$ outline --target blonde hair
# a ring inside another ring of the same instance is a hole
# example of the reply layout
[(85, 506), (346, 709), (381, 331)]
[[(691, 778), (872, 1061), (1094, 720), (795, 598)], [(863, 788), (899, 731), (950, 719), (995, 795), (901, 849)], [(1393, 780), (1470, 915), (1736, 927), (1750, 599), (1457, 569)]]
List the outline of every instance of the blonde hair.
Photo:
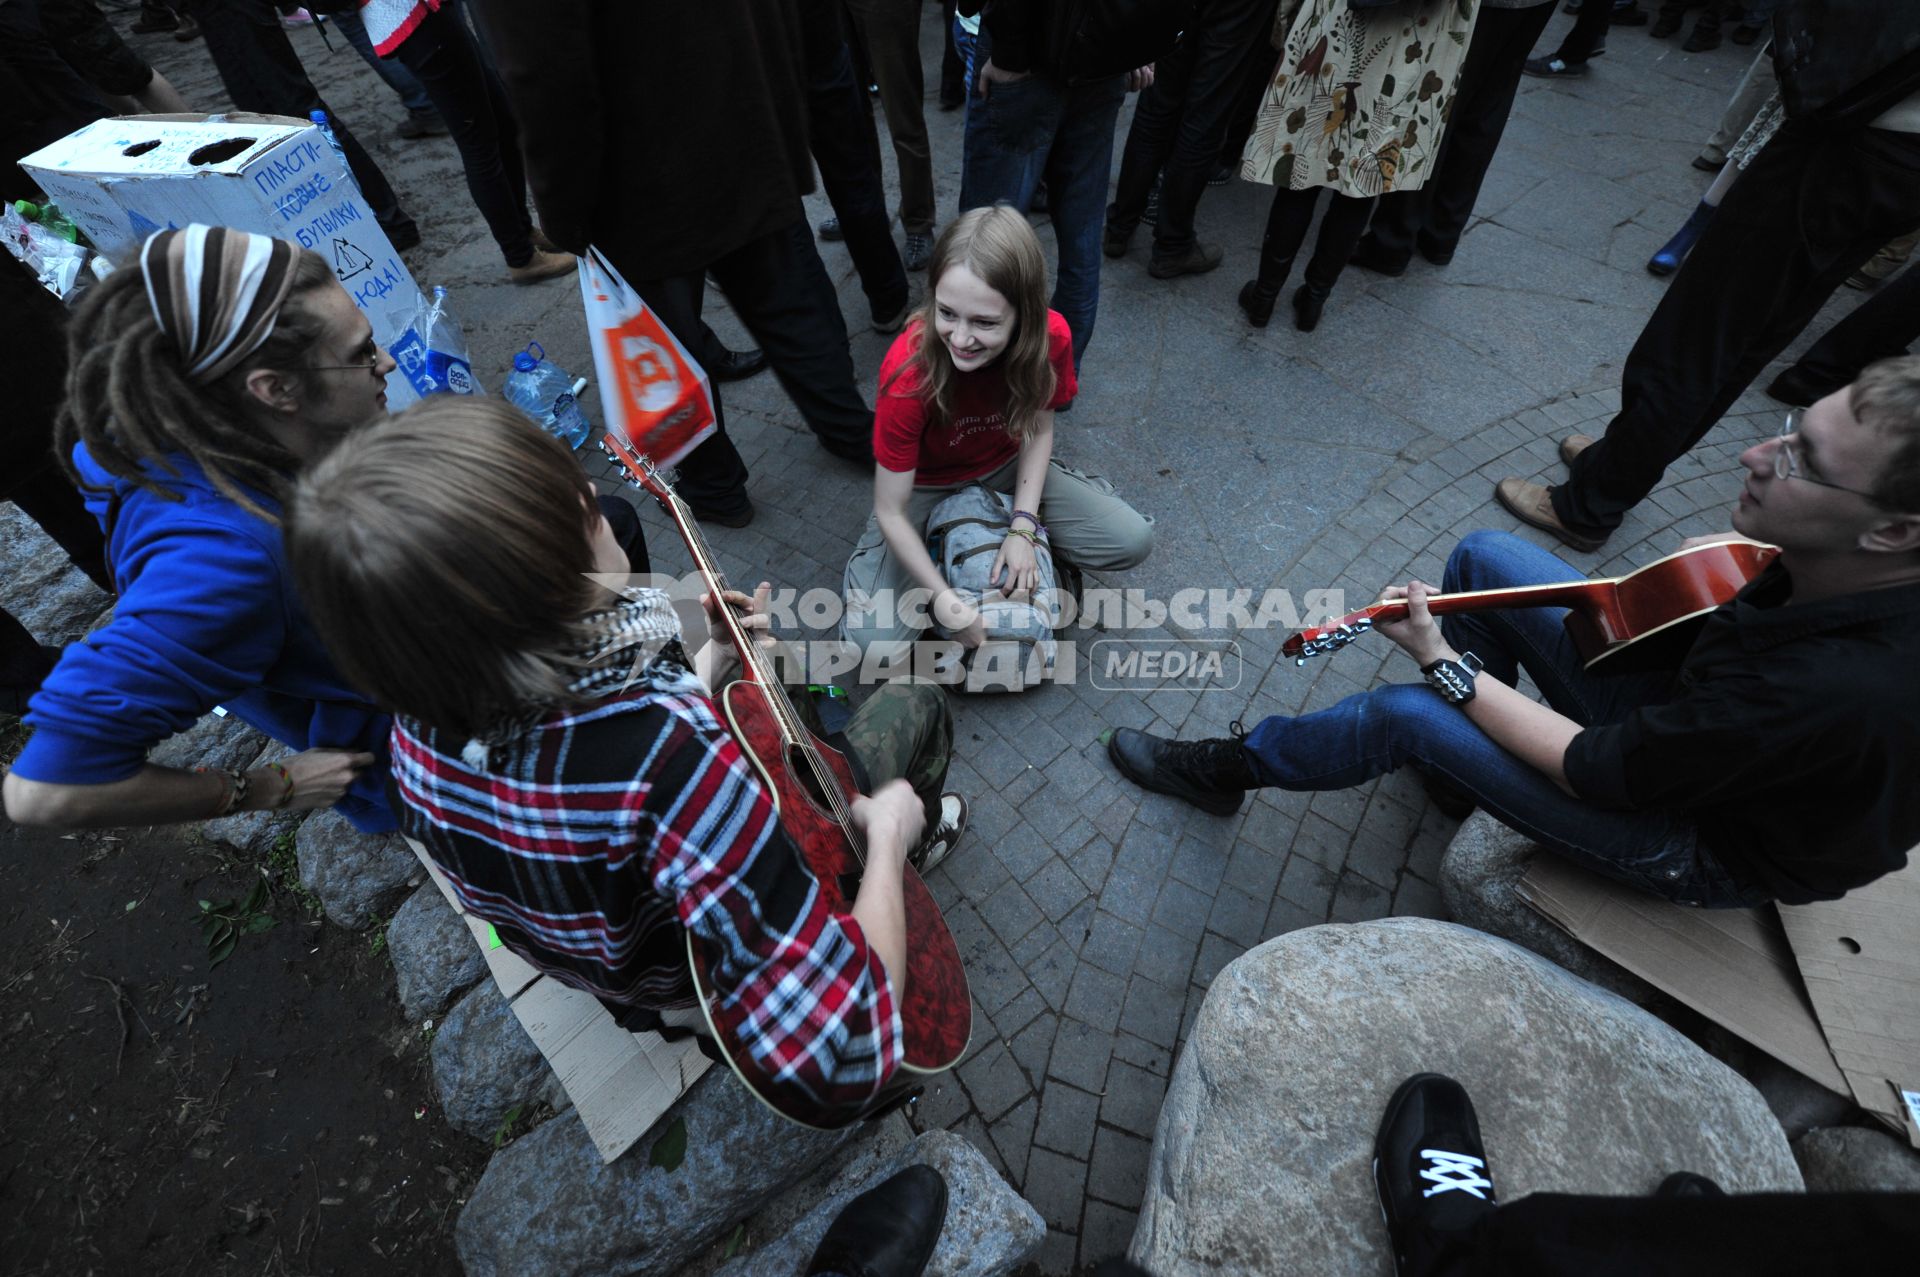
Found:
[(913, 353), (880, 388), (884, 397), (898, 378), (912, 370), (918, 395), (928, 406), (934, 424), (943, 426), (951, 420), (957, 373), (945, 344), (935, 336), (936, 288), (948, 270), (961, 265), (1008, 301), (1013, 317), (1013, 337), (999, 360), (1009, 394), (1005, 414), (1007, 432), (1022, 441), (1037, 429), (1039, 416), (1055, 393), (1056, 381), (1049, 357), (1049, 345), (1046, 264), (1037, 238), (1025, 217), (1004, 203), (969, 211), (948, 225), (935, 244), (929, 269), (930, 290), (918, 313), (919, 341)]
[(1920, 512), (1920, 357), (1904, 356), (1878, 361), (1864, 370), (1848, 389), (1850, 411), (1862, 423), (1896, 439), (1895, 448), (1874, 485), (1874, 500), (1890, 511)]
[(302, 601), (333, 660), (349, 681), (385, 708), (463, 736), (480, 736), (504, 720), (573, 703), (568, 687), (591, 636), (582, 622), (604, 604), (604, 592), (584, 574), (593, 570), (592, 528), (598, 515), (592, 486), (566, 447), (508, 404), (485, 397), (435, 395), (349, 437), (298, 480), (288, 507), (284, 538)]

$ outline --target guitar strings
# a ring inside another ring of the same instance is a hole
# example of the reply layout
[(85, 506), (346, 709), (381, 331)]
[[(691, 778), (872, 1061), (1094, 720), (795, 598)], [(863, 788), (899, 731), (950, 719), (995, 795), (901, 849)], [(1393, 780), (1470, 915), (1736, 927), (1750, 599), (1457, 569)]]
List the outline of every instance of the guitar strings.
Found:
[(673, 508), (698, 565), (709, 579), (722, 590), (721, 608), (743, 662), (753, 669), (756, 681), (766, 693), (783, 733), (804, 758), (824, 799), (863, 862), (865, 857), (865, 842), (840, 794), (837, 780), (828, 770), (810, 741), (811, 733), (800, 721), (799, 716), (777, 674), (764, 665), (765, 655), (751, 639), (723, 598), (727, 580), (701, 533), (676, 493), (671, 493)]

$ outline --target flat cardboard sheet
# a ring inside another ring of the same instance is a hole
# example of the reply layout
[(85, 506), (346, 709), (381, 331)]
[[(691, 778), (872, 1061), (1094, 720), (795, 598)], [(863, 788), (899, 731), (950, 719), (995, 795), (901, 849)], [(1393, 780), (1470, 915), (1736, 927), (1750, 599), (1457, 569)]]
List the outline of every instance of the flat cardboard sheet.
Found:
[[(1828, 904), (1744, 910), (1696, 910), (1659, 901), (1551, 855), (1534, 856), (1518, 888), (1528, 904), (1587, 945), (1820, 1084), (1851, 1098), (1920, 1147), (1920, 873), (1912, 867)], [(1861, 946), (1858, 953), (1849, 952), (1841, 937)]]
[(1910, 861), (1908, 868), (1852, 892), (1838, 901), (1781, 907), (1780, 916), (1818, 1019), (1856, 1101), (1900, 1130), (1914, 1147), (1920, 1148), (1920, 870)]
[(596, 998), (544, 975), (503, 946), (494, 944), (489, 924), (464, 912), (449, 884), (418, 842), (406, 840), (450, 905), (463, 917), (474, 935), (501, 990), (530, 1037), (553, 1068), (606, 1164), (625, 1153), (712, 1064), (690, 1038), (670, 1043), (654, 1032), (638, 1033), (623, 1030)]

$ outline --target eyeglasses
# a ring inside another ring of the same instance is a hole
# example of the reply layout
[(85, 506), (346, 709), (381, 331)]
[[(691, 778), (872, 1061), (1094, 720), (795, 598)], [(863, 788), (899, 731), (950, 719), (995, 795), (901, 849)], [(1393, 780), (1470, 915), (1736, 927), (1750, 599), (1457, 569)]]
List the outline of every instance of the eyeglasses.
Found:
[(1788, 412), (1779, 435), (1780, 446), (1775, 452), (1773, 470), (1778, 479), (1795, 479), (1861, 496), (1878, 504), (1878, 498), (1873, 493), (1824, 480), (1806, 473), (1791, 438), (1796, 435), (1803, 410), (1796, 408)]
[(382, 351), (375, 344), (365, 362), (358, 362), (335, 365), (309, 365), (305, 371), (355, 371), (365, 373), (375, 377), (379, 377), (378, 368)]

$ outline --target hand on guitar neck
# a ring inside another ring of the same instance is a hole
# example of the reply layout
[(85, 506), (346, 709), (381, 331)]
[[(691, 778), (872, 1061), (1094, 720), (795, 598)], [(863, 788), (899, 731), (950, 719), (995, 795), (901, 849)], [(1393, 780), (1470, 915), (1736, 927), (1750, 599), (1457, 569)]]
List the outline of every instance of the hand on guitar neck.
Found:
[[(710, 640), (694, 657), (696, 672), (711, 692), (715, 692), (738, 671), (742, 659), (734, 647), (731, 632), (713, 595), (707, 592), (700, 597), (706, 614)], [(725, 590), (723, 597), (740, 628), (749, 633), (757, 646), (770, 649), (777, 642), (768, 608), (771, 592), (771, 583), (762, 580), (751, 597), (737, 590)]]
[(920, 843), (925, 824), (924, 808), (908, 782), (897, 778), (879, 787), (872, 795), (856, 798), (851, 809), (852, 820), (865, 836), (866, 854), (863, 876), (851, 912), (893, 982), (896, 999), (906, 996), (906, 925), (902, 873), (909, 851)]

